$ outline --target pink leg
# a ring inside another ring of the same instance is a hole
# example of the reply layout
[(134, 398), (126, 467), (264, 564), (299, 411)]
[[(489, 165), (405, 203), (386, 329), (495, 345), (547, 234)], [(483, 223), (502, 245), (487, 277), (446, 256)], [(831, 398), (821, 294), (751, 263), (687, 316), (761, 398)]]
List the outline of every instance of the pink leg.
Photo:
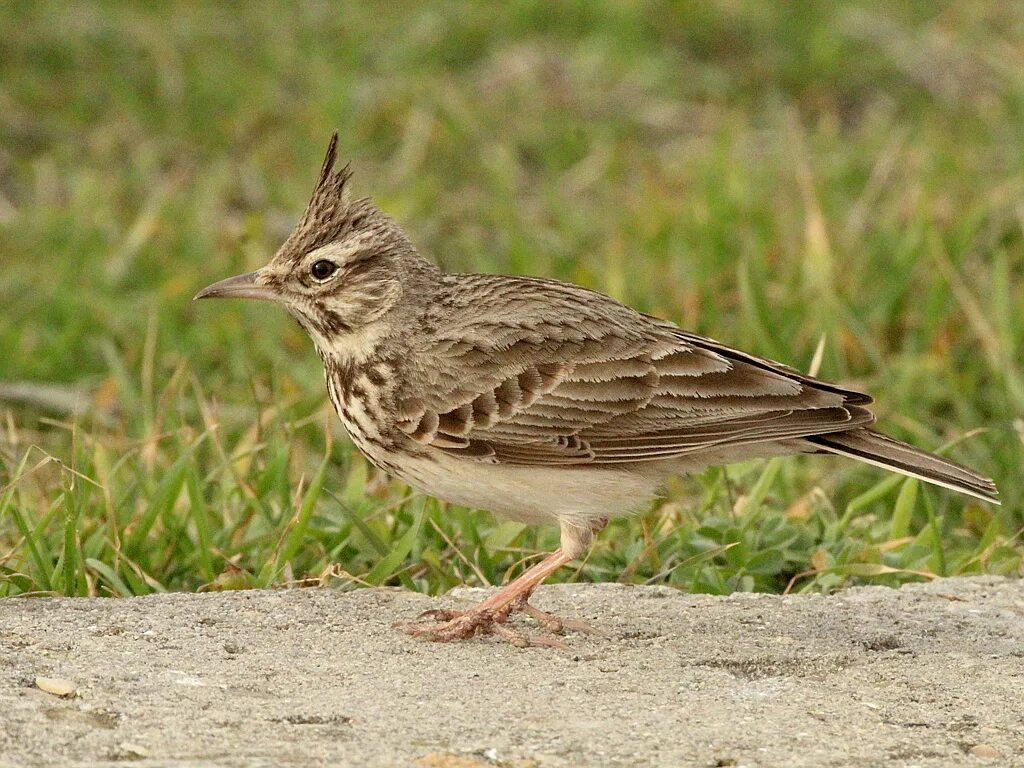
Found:
[(523, 611), (537, 620), (548, 629), (559, 631), (563, 626), (586, 631), (592, 629), (584, 623), (564, 621), (528, 605), (528, 601), (533, 592), (547, 577), (585, 552), (589, 546), (594, 533), (602, 529), (608, 521), (601, 519), (588, 528), (562, 524), (562, 546), (514, 580), (471, 609), (463, 612), (442, 610), (428, 611), (422, 616), (442, 619), (441, 623), (412, 622), (399, 625), (407, 634), (441, 642), (466, 639), (480, 633), (496, 633), (519, 647), (531, 644), (567, 648), (564, 644), (552, 638), (528, 638), (506, 625), (509, 616), (518, 611)]
[[(535, 588), (554, 572), (575, 558), (558, 549), (543, 560), (530, 568), (520, 576), (468, 611), (459, 614), (438, 611), (427, 613), (438, 617), (455, 616), (439, 624), (407, 623), (401, 628), (410, 635), (443, 642), (469, 638), (478, 633), (498, 633), (518, 645), (530, 644), (525, 637), (520, 639), (515, 631), (507, 627), (498, 627), (506, 622), (510, 614), (524, 605)], [(544, 644), (562, 646), (563, 644), (547, 640)]]

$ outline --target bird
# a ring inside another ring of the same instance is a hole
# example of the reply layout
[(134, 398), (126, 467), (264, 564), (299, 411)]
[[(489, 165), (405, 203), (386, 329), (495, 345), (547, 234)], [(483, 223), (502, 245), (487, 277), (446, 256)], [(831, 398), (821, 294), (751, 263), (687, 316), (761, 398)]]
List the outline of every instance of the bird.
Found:
[(561, 546), (468, 611), (431, 611), (400, 625), (410, 636), (454, 642), (490, 632), (519, 645), (545, 644), (511, 627), (509, 617), (521, 611), (555, 632), (568, 625), (528, 603), (536, 587), (555, 571), (585, 554), (607, 521), (642, 510), (657, 496), (668, 477), (748, 459), (803, 453), (839, 454), (998, 505), (998, 491), (990, 477), (876, 431), (871, 397), (699, 335), (576, 284), (535, 277), (446, 272), (420, 254), (402, 228), (368, 198), (352, 197), (350, 164), (337, 164), (338, 132), (333, 133), (313, 194), (298, 224), (265, 267), (206, 286), (194, 299), (240, 298), (270, 301), (284, 307), (310, 336), (323, 363), (328, 397), (355, 446), (378, 468), (434, 498), (535, 525), (558, 525)]

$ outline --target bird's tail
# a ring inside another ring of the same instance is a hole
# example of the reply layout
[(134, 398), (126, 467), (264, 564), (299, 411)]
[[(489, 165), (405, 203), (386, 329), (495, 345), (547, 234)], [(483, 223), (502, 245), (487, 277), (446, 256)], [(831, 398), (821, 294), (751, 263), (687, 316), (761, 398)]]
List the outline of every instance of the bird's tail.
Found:
[(969, 495), (994, 504), (1000, 504), (997, 488), (991, 479), (968, 468), (866, 428), (861, 428), (842, 432), (806, 437), (807, 442), (822, 450), (855, 459)]

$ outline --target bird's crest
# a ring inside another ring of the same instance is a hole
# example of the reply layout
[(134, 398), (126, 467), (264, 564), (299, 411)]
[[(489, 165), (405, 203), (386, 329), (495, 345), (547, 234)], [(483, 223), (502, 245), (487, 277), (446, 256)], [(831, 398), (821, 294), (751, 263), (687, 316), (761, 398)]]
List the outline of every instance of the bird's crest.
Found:
[(353, 174), (349, 163), (339, 169), (335, 168), (337, 151), (338, 133), (334, 132), (331, 137), (317, 183), (306, 209), (296, 228), (282, 246), (278, 254), (298, 260), (306, 253), (339, 238), (351, 224), (352, 205), (347, 183)]

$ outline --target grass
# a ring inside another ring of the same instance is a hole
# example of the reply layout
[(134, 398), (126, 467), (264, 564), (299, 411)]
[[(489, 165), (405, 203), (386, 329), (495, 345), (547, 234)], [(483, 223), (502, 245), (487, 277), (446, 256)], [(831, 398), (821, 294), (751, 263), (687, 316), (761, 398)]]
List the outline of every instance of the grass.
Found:
[(837, 459), (803, 458), (747, 463), (672, 481), (664, 499), (638, 518), (613, 522), (585, 561), (557, 578), (665, 583), (703, 592), (815, 590), (971, 573), (1022, 573), (1024, 456), (1024, 13), (1011, 4), (892, 2), (842, 3), (430, 3), (396, 10), (395, 4), (8, 3), (0, 6), (0, 301), (0, 594), (121, 595), (292, 584), (398, 584), (435, 593), (463, 583), (498, 583), (556, 544), (558, 535), (441, 504), (382, 476), (353, 451), (327, 405), (318, 361), (303, 333), (282, 314), (240, 304), (191, 305), (198, 287), (265, 262), (302, 211), (331, 129), (356, 168), (355, 184), (403, 222), (417, 244), (450, 269), (525, 273), (573, 280), (728, 343), (807, 369), (823, 339), (820, 374), (875, 393), (886, 430), (992, 473), (1006, 500), (1000, 509)]

